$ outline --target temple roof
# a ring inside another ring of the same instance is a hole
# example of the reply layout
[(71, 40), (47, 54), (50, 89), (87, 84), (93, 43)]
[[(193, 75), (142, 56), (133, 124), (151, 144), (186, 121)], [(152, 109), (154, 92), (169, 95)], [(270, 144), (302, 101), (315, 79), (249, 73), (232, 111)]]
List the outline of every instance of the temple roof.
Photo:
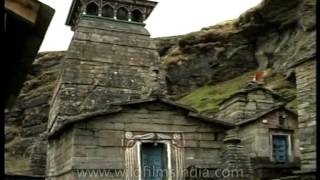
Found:
[(204, 121), (208, 123), (212, 123), (228, 129), (231, 128), (235, 127), (235, 125), (231, 123), (220, 120), (219, 120), (201, 115), (194, 109), (184, 105), (175, 102), (164, 98), (149, 98), (151, 99), (138, 100), (122, 103), (118, 103), (110, 105), (110, 107), (106, 109), (93, 112), (86, 113), (79, 115), (63, 117), (60, 117), (60, 120), (62, 120), (62, 123), (60, 124), (50, 132), (48, 134), (48, 138), (51, 138), (61, 133), (65, 128), (69, 127), (73, 124), (79, 122), (97, 117), (108, 115), (112, 114), (121, 113), (124, 107), (127, 106), (135, 105), (145, 103), (159, 102), (162, 103), (182, 109), (188, 112), (187, 115), (189, 117), (198, 119)]
[(274, 107), (264, 111), (257, 114), (256, 114), (250, 118), (247, 119), (243, 121), (236, 123), (237, 126), (241, 126), (249, 123), (255, 122), (255, 121), (260, 119), (266, 115), (275, 111), (278, 111), (283, 110), (292, 114), (296, 116), (299, 116), (296, 114), (298, 113), (294, 111), (285, 107), (285, 104), (281, 104), (274, 106)]

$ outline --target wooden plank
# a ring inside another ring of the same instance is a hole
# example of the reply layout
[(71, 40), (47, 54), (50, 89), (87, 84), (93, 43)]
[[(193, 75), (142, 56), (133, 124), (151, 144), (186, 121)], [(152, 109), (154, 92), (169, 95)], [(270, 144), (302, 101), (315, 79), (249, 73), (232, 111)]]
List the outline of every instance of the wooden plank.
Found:
[(38, 11), (40, 7), (40, 3), (34, 0), (5, 0), (5, 7), (6, 9), (11, 11), (27, 20), (28, 21), (34, 24), (36, 23)]

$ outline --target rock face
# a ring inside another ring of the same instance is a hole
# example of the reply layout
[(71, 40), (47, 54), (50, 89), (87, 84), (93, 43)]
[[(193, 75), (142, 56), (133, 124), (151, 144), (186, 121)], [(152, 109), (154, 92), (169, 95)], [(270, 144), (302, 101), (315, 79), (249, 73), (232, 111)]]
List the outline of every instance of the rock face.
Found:
[(297, 95), (298, 107), (297, 105), (299, 116), (299, 126), (301, 146), (301, 154), (302, 154), (301, 158), (302, 170), (315, 170), (316, 166), (316, 144), (317, 140), (316, 133), (316, 99), (316, 71), (315, 58), (313, 61), (309, 61), (302, 64), (296, 67), (297, 85), (297, 91), (298, 91)]
[(46, 150), (46, 143), (45, 138), (42, 134), (46, 131), (47, 127), (49, 108), (49, 104), (53, 91), (56, 86), (56, 82), (61, 66), (61, 60), (64, 55), (64, 52), (52, 52), (48, 53), (40, 53), (35, 61), (17, 100), (15, 108), (6, 112), (5, 119), (5, 173), (44, 175), (45, 171)]
[(164, 49), (159, 50), (163, 54), (162, 59), (166, 65), (168, 89), (169, 94), (180, 96), (185, 93), (193, 90), (206, 84), (211, 84), (227, 80), (233, 78), (258, 67), (258, 65), (254, 57), (254, 46), (247, 38), (240, 33), (239, 29), (235, 26), (234, 21), (229, 21), (229, 22), (204, 29), (199, 32), (195, 32), (179, 38), (178, 39), (177, 43), (164, 53)]
[(180, 96), (186, 92), (191, 91), (206, 84), (212, 84), (234, 78), (250, 70), (271, 68), (273, 72), (286, 73), (290, 64), (300, 59), (309, 58), (315, 56), (315, 1), (309, 0), (300, 1), (298, 0), (287, 0), (277, 1), (265, 0), (259, 5), (247, 11), (237, 19), (232, 21), (227, 21), (221, 24), (210, 27), (182, 36), (160, 39), (156, 41), (159, 46), (164, 48), (159, 48), (162, 59), (166, 64), (168, 74), (167, 79), (169, 93)]
[[(270, 89), (279, 90), (280, 94), (287, 97), (294, 103), (290, 104), (295, 107), (295, 86), (298, 85), (298, 109), (299, 117), (306, 133), (302, 138), (305, 150), (301, 151), (307, 155), (301, 160), (305, 168), (313, 168), (315, 160), (314, 138), (310, 140), (308, 134), (314, 134), (315, 128), (315, 93), (314, 72), (315, 52), (315, 0), (283, 0), (279, 1), (265, 0), (259, 5), (247, 11), (237, 19), (213, 26), (205, 28), (200, 31), (181, 36), (154, 39), (167, 73), (166, 80), (168, 88), (168, 95), (178, 98), (188, 94), (187, 101), (181, 101), (188, 105), (194, 105), (192, 99), (201, 99), (195, 107), (199, 110), (209, 111), (213, 109), (218, 109), (217, 105), (212, 103), (222, 100), (244, 85), (246, 81), (251, 79), (256, 69), (263, 70), (268, 69), (274, 74), (280, 74), (282, 78), (271, 78), (270, 83), (266, 84)], [(49, 109), (49, 102), (54, 91), (61, 66), (60, 61), (65, 54), (61, 52), (51, 52), (49, 53), (40, 53), (36, 60), (21, 92), (15, 108), (6, 112), (5, 125), (5, 161), (7, 173), (44, 175), (45, 153), (42, 148), (47, 145), (42, 133), (46, 130), (47, 126)], [(313, 64), (295, 65), (309, 59), (313, 59)], [(227, 86), (228, 81), (233, 86)], [(311, 115), (305, 117), (306, 113)]]

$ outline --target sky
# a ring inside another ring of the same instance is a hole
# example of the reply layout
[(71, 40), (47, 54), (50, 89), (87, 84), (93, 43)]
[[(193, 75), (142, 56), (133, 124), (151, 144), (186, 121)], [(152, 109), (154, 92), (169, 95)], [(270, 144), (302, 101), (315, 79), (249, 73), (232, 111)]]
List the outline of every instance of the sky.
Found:
[[(146, 28), (150, 33), (152, 37), (161, 37), (186, 34), (195, 31), (197, 31), (204, 27), (210, 26), (228, 20), (234, 19), (247, 10), (259, 4), (263, 0), (154, 0), (159, 3), (146, 21)], [(54, 51), (67, 50), (71, 40), (73, 33), (70, 28), (71, 27), (65, 25), (66, 20), (72, 0), (39, 0), (55, 9), (55, 14), (50, 24), (45, 37), (40, 48), (39, 52), (48, 51)]]

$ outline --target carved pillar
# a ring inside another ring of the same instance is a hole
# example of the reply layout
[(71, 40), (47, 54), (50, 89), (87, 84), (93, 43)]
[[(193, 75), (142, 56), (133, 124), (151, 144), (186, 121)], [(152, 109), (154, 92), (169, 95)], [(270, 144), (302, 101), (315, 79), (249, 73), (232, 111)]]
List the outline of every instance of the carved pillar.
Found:
[(144, 13), (143, 12), (142, 18), (142, 22), (144, 22), (146, 18), (146, 14)]
[(132, 21), (132, 12), (130, 10), (128, 13), (128, 21), (132, 22), (130, 21)]
[(98, 16), (101, 17), (102, 15), (102, 0), (98, 0), (101, 1), (97, 4), (99, 4), (98, 9)]
[(114, 15), (113, 19), (117, 20), (117, 10), (118, 9), (114, 8)]

